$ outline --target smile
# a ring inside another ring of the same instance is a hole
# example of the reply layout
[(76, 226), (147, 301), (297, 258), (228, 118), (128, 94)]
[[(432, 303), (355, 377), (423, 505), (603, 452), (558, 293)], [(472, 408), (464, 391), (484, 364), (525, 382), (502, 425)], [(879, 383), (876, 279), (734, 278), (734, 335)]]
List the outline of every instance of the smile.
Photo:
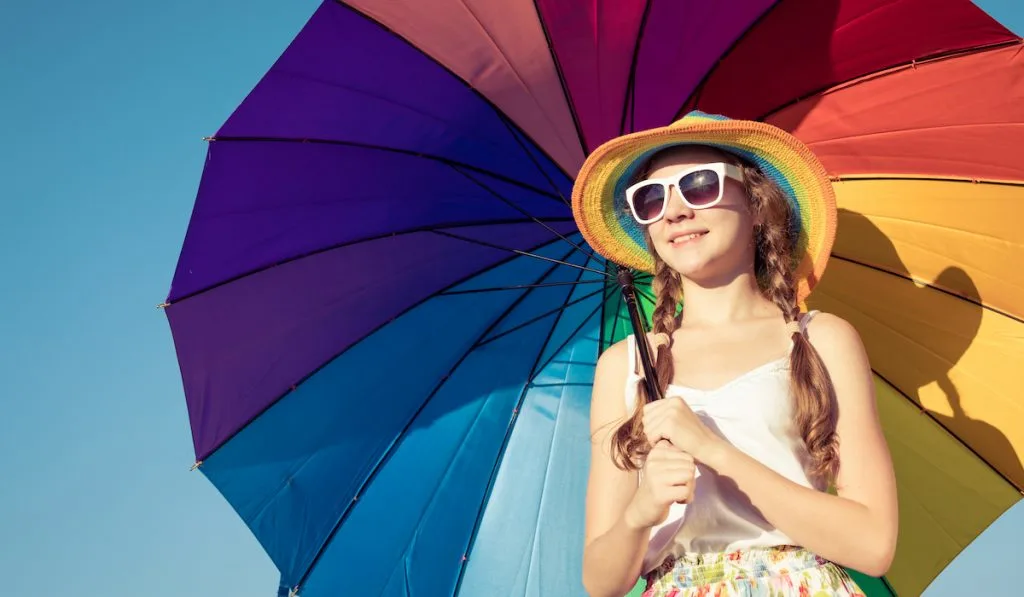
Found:
[(673, 246), (681, 246), (687, 244), (693, 243), (697, 241), (707, 234), (707, 231), (702, 231), (678, 236), (670, 239), (669, 243)]

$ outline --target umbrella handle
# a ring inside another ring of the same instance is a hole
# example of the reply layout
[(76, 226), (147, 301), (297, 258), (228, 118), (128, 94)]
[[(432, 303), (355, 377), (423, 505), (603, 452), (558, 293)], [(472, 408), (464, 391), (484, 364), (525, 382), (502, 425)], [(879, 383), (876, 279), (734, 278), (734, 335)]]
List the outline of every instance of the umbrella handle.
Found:
[(648, 395), (657, 400), (663, 397), (656, 381), (656, 375), (651, 357), (647, 336), (647, 331), (639, 313), (633, 275), (627, 268), (619, 267), (616, 276), (626, 304), (630, 317), (644, 374), (643, 381), (647, 387)]

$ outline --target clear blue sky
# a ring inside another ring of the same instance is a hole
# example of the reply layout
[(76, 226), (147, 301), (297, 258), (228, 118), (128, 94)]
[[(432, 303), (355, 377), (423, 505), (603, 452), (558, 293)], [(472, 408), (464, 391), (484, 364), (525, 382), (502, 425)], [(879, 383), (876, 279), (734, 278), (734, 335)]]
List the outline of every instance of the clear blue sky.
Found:
[[(317, 0), (180, 1), (159, 3), (122, 0), (57, 2), (3, 2), (0, 6), (0, 104), (3, 108), (0, 154), (0, 250), (4, 274), (0, 282), (0, 377), (4, 385), (0, 418), (0, 572), (5, 594), (50, 597), (204, 597), (274, 595), (278, 574), (244, 526), (200, 473), (190, 471), (192, 448), (182, 390), (166, 319), (156, 307), (166, 294), (199, 179), (206, 146), (200, 138), (216, 130), (319, 4)], [(995, 595), (1018, 590), (1017, 575), (1004, 572), (1021, 564), (1010, 555), (1024, 531), (1024, 508), (1017, 507), (998, 522), (936, 582), (928, 596), (958, 595), (980, 577)], [(978, 3), (1017, 32), (1024, 31), (1024, 10), (1017, 0), (983, 0)]]

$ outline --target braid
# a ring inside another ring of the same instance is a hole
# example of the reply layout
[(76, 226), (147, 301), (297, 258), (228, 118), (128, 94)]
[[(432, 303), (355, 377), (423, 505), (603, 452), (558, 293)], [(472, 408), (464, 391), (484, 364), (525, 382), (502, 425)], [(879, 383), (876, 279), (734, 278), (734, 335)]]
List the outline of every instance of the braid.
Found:
[[(656, 271), (651, 285), (656, 297), (652, 320), (654, 334), (668, 334), (669, 342), (658, 347), (654, 362), (658, 386), (663, 396), (674, 376), (674, 366), (672, 354), (672, 335), (678, 326), (676, 310), (682, 298), (682, 277), (655, 254)], [(626, 470), (640, 468), (636, 458), (646, 455), (650, 449), (643, 432), (642, 419), (643, 407), (654, 399), (649, 396), (645, 384), (639, 384), (635, 410), (630, 419), (618, 428), (613, 438), (613, 452), (617, 465)]]
[[(796, 424), (810, 456), (810, 472), (815, 478), (832, 481), (838, 473), (839, 459), (836, 429), (838, 410), (835, 403), (835, 390), (819, 354), (803, 333), (793, 335), (793, 348), (790, 359), (791, 381), (794, 398)], [(762, 286), (767, 297), (777, 305), (787, 322), (798, 320), (800, 313), (793, 276), (791, 212), (780, 189), (754, 168), (743, 168), (755, 216), (757, 245)]]

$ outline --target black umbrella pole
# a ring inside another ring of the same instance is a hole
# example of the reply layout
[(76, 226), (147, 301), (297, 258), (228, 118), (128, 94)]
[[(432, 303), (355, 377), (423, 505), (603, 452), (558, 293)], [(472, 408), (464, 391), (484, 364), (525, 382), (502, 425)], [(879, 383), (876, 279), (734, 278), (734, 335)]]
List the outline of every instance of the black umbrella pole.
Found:
[(640, 316), (632, 272), (625, 268), (619, 267), (617, 273), (617, 280), (623, 295), (630, 316), (639, 355), (644, 373), (644, 380), (649, 396), (655, 400), (662, 398), (657, 382), (657, 377), (651, 357), (645, 325)]

